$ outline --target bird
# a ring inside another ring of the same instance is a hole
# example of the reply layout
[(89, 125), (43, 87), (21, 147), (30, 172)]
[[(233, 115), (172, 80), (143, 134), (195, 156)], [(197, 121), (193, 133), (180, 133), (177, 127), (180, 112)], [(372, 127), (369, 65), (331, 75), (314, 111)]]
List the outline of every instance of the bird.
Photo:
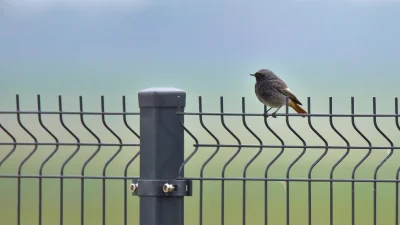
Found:
[(307, 114), (306, 110), (301, 107), (302, 104), (295, 95), (288, 87), (286, 83), (275, 74), (275, 73), (268, 69), (259, 69), (256, 73), (248, 75), (255, 77), (256, 81), (254, 88), (255, 89), (255, 93), (259, 101), (265, 105), (271, 107), (264, 113), (264, 117), (267, 117), (267, 112), (274, 108), (279, 108), (274, 112), (272, 113), (272, 117), (276, 118), (276, 114), (282, 106), (286, 105), (286, 99), (288, 96), (288, 105), (292, 108), (299, 114)]

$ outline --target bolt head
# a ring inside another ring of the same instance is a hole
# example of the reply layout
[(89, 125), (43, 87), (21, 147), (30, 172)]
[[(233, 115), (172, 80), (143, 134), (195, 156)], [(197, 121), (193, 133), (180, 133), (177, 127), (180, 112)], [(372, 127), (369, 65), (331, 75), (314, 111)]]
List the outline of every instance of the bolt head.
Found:
[(169, 193), (174, 191), (175, 190), (175, 186), (171, 184), (170, 184), (167, 183), (163, 185), (163, 192), (165, 193)]
[(138, 188), (138, 184), (136, 183), (137, 184), (131, 183), (133, 184), (130, 184), (129, 188), (131, 192), (136, 192)]

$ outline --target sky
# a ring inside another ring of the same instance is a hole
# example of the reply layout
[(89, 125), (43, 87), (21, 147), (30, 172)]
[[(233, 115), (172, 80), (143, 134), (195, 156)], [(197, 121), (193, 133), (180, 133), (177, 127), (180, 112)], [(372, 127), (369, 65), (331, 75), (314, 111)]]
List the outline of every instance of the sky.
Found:
[[(310, 0), (267, 1), (255, 0), (247, 1), (237, 0), (203, 1), (117, 0), (110, 2), (103, 0), (3, 0), (0, 4), (0, 79), (0, 91), (3, 97), (13, 99), (16, 93), (28, 96), (39, 94), (76, 96), (83, 94), (119, 96), (125, 94), (135, 96), (139, 90), (150, 87), (171, 86), (186, 90), (195, 98), (199, 95), (213, 96), (217, 99), (221, 95), (237, 98), (253, 95), (253, 80), (246, 75), (262, 68), (268, 68), (281, 76), (301, 99), (311, 96), (327, 98), (331, 96), (341, 96), (348, 99), (351, 95), (370, 99), (373, 95), (392, 99), (397, 93), (396, 88), (400, 80), (398, 63), (400, 58), (399, 29), (400, 13), (400, 2), (387, 0), (344, 0), (332, 1)], [(221, 86), (221, 81), (230, 84)], [(253, 97), (252, 102), (257, 104)]]
[(27, 0), (23, 1), (5, 0), (3, 18), (0, 23), (2, 30), (1, 42), (7, 44), (2, 47), (1, 59), (65, 59), (94, 60), (98, 59), (167, 60), (175, 61), (186, 60), (242, 60), (246, 58), (253, 60), (264, 58), (279, 60), (296, 60), (300, 57), (305, 60), (348, 60), (354, 58), (373, 60), (392, 57), (399, 57), (399, 47), (392, 43), (400, 37), (394, 28), (398, 22), (398, 8), (400, 4), (388, 1), (343, 0), (334, 2), (310, 0), (293, 0), (277, 2), (267, 1), (153, 1), (142, 0), (126, 1), (119, 0), (111, 2), (91, 0), (77, 1), (55, 0)]

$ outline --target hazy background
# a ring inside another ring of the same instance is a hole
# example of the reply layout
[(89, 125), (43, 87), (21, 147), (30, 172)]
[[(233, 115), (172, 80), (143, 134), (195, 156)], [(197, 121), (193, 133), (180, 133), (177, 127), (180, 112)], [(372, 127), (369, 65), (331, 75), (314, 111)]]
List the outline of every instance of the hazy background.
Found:
[[(79, 111), (78, 96), (83, 95), (84, 111), (100, 111), (100, 96), (105, 95), (105, 111), (122, 111), (122, 94), (127, 98), (127, 112), (137, 112), (137, 93), (142, 89), (152, 87), (174, 87), (187, 91), (187, 111), (198, 111), (198, 96), (203, 96), (203, 111), (218, 112), (220, 96), (224, 96), (224, 111), (229, 112), (241, 112), (241, 97), (246, 97), (246, 112), (261, 113), (263, 108), (254, 95), (254, 79), (247, 75), (263, 68), (271, 69), (285, 81), (307, 109), (307, 97), (311, 97), (312, 113), (329, 113), (329, 97), (333, 97), (333, 113), (351, 113), (350, 98), (355, 96), (355, 113), (372, 113), (372, 97), (376, 96), (378, 113), (394, 113), (394, 98), (399, 96), (400, 70), (399, 64), (400, 56), (400, 1), (358, 0), (323, 1), (319, 0), (257, 1), (188, 1), (134, 0), (130, 1), (62, 0), (5, 0), (0, 3), (0, 110), (15, 110), (15, 95), (20, 94), (21, 110), (37, 110), (36, 95), (41, 94), (42, 110), (58, 111), (58, 94), (63, 96), (63, 111)], [(16, 224), (17, 206), (17, 179), (0, 178), (0, 225)], [(123, 198), (127, 188), (121, 180), (109, 180), (106, 189), (106, 224), (123, 224)], [(23, 179), (21, 183), (21, 224), (38, 224), (38, 179)], [(264, 182), (246, 182), (246, 224), (264, 224)], [(56, 179), (43, 179), (43, 224), (58, 224), (60, 215), (60, 181)], [(395, 224), (395, 183), (382, 183), (377, 187), (377, 224), (387, 225)], [(208, 181), (204, 183), (203, 224), (220, 224), (221, 200), (221, 181)], [(225, 181), (225, 224), (242, 224), (242, 181)], [(86, 180), (85, 185), (85, 224), (102, 224), (101, 196), (102, 191), (101, 180)], [(292, 182), (290, 186), (291, 224), (308, 224), (307, 182)], [(80, 224), (80, 180), (68, 179), (64, 181), (64, 224)], [(329, 182), (312, 184), (312, 224), (329, 225)], [(356, 224), (373, 225), (373, 183), (356, 183)], [(334, 183), (334, 224), (351, 224), (351, 183)], [(286, 204), (285, 185), (280, 182), (269, 182), (269, 224), (286, 224)], [(305, 154), (290, 172), (290, 177), (307, 177), (311, 165), (323, 153), (325, 149), (307, 149)], [(389, 142), (375, 129), (372, 118), (356, 118), (356, 125), (375, 146), (390, 146)], [(388, 154), (387, 150), (374, 150), (356, 173), (356, 178), (372, 179), (376, 167)], [(105, 162), (117, 151), (119, 147), (103, 147), (88, 165), (84, 175), (102, 175)], [(238, 156), (228, 167), (225, 176), (230, 177), (243, 177), (243, 166), (257, 153), (258, 148), (243, 148)], [(347, 150), (330, 150), (313, 171), (312, 178), (328, 178), (333, 165)], [(347, 158), (335, 169), (334, 178), (351, 178), (352, 169), (369, 150), (352, 150)], [(248, 177), (263, 177), (266, 166), (281, 149), (264, 149), (248, 169)], [(16, 174), (21, 161), (32, 151), (34, 146), (18, 146), (14, 153), (0, 168), (0, 174)], [(127, 161), (139, 150), (135, 147), (124, 147), (107, 168), (107, 175), (122, 176)], [(222, 148), (205, 169), (205, 177), (220, 177), (222, 167), (237, 149), (233, 148)], [(44, 167), (43, 174), (59, 175), (62, 163), (77, 149), (73, 146), (61, 147)], [(367, 142), (353, 129), (350, 118), (335, 118), (333, 123), (352, 145), (367, 146)], [(285, 177), (288, 166), (303, 150), (288, 148), (270, 170), (270, 177)], [(54, 146), (41, 146), (22, 168), (22, 174), (36, 175), (43, 160), (54, 150)], [(199, 224), (199, 182), (194, 182), (194, 196), (186, 198), (185, 224)], [(328, 118), (312, 118), (312, 124), (331, 145), (347, 145), (332, 129)], [(250, 117), (245, 120), (265, 145), (281, 144), (263, 124), (262, 117)], [(306, 119), (290, 118), (292, 126), (309, 145), (324, 145), (323, 141), (310, 129)], [(97, 147), (82, 147), (65, 167), (65, 174), (80, 175), (83, 164)], [(15, 115), (0, 114), (0, 122), (20, 143), (33, 141), (19, 126)], [(64, 128), (56, 115), (45, 115), (42, 122), (58, 137), (60, 142), (77, 142)], [(106, 122), (121, 138), (124, 143), (139, 143), (138, 139), (126, 128), (120, 116), (106, 116)], [(36, 115), (23, 115), (20, 120), (40, 142), (54, 142), (53, 138), (41, 128)], [(226, 117), (225, 123), (241, 140), (243, 144), (259, 144), (244, 127), (240, 117)], [(284, 117), (269, 119), (270, 125), (289, 146), (302, 144), (287, 127)], [(118, 143), (117, 139), (102, 125), (100, 116), (85, 116), (85, 122), (103, 142)], [(219, 117), (204, 117), (205, 124), (225, 145), (237, 143), (223, 128)], [(215, 148), (202, 148), (188, 164), (186, 176), (199, 177), (201, 164), (214, 152)], [(395, 146), (399, 146), (400, 132), (393, 118), (377, 118), (377, 124)], [(82, 126), (78, 116), (65, 116), (64, 123), (84, 142), (97, 142)], [(202, 128), (197, 116), (188, 116), (185, 123), (203, 145), (216, 143)], [(394, 180), (398, 166), (399, 155), (396, 151), (379, 170), (378, 178)], [(138, 224), (138, 199), (128, 194), (128, 224)], [(128, 121), (132, 128), (139, 132), (138, 116), (128, 116)], [(186, 136), (185, 146), (186, 156), (194, 150), (192, 138)], [(128, 176), (138, 176), (139, 160), (130, 166)], [(0, 129), (0, 142), (12, 142), (11, 138)], [(1, 145), (1, 160), (13, 147)]]

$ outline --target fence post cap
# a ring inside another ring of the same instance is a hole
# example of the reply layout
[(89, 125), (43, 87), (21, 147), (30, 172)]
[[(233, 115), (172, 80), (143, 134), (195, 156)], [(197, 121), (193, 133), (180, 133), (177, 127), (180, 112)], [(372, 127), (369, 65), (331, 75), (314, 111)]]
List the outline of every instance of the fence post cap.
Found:
[(147, 89), (140, 90), (138, 95), (139, 99), (139, 107), (142, 108), (166, 107), (170, 108), (171, 107), (185, 107), (186, 99), (186, 92), (182, 90), (175, 88), (147, 88)]

